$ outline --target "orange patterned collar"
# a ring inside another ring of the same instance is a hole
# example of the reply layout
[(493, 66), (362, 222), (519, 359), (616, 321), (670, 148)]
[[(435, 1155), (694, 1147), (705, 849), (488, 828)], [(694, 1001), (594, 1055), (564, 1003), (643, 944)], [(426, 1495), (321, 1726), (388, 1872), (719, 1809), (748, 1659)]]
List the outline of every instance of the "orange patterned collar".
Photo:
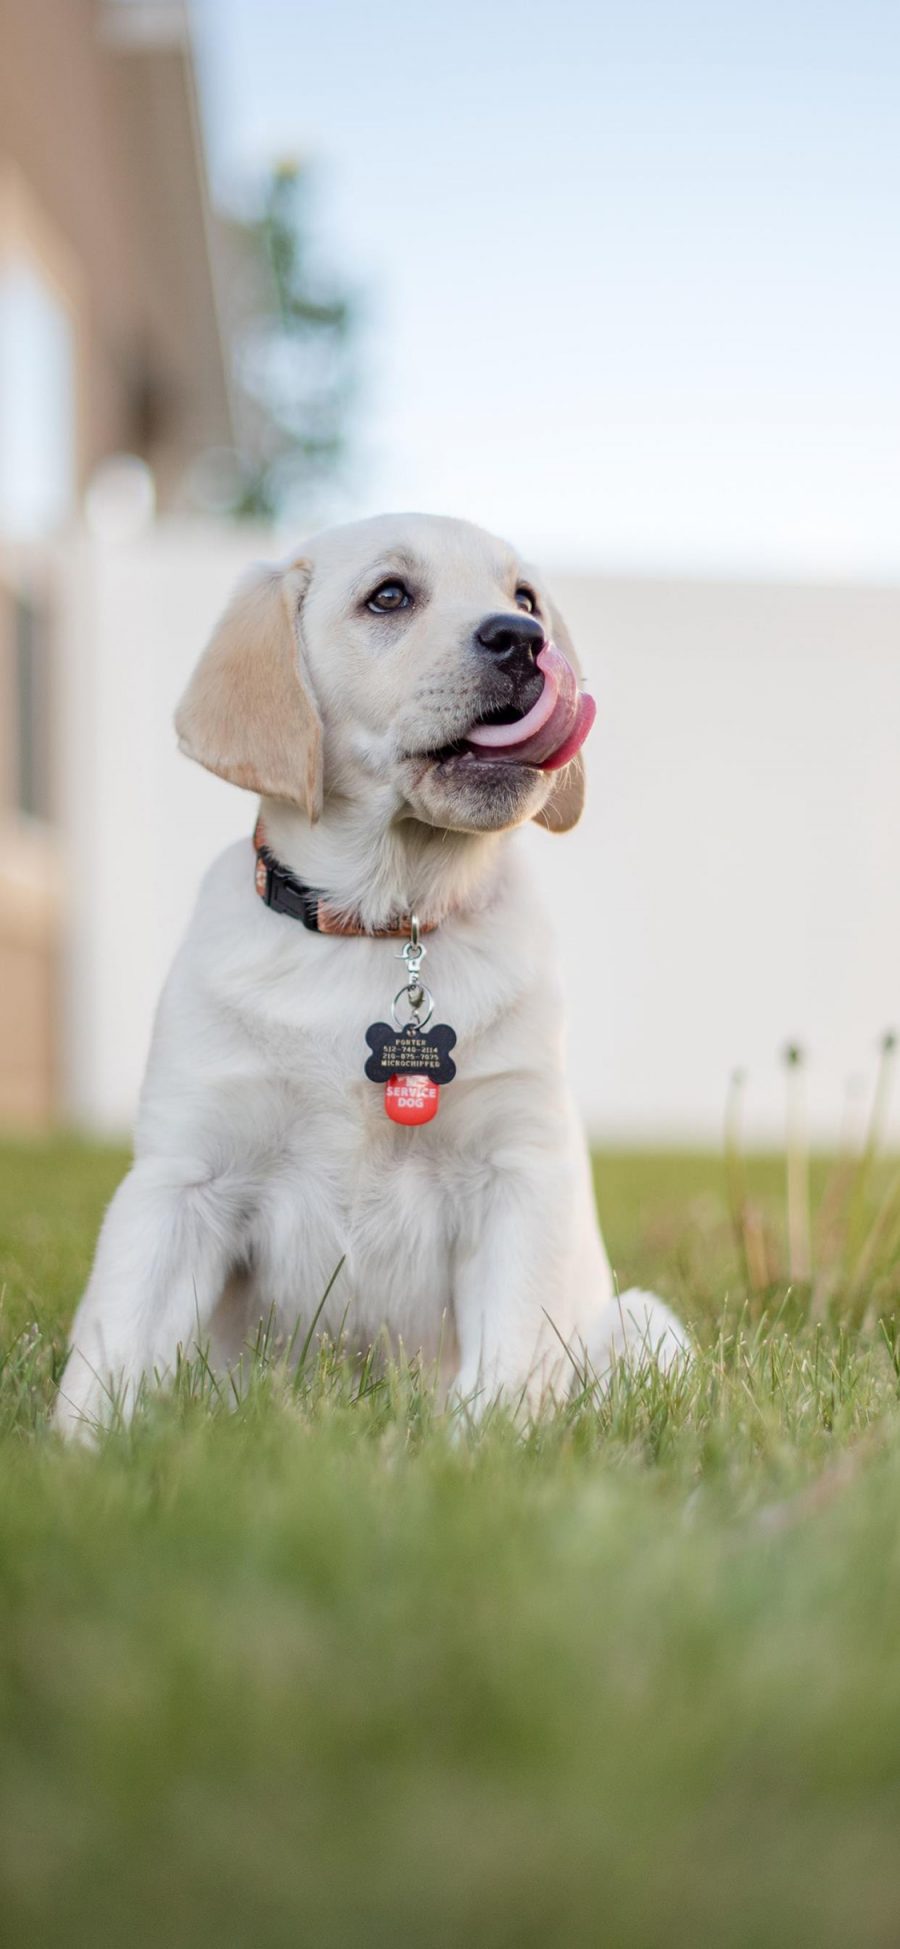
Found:
[[(279, 862), (269, 848), (261, 817), (256, 826), (253, 841), (256, 853), (255, 885), (257, 893), (272, 910), (299, 920), (308, 930), (334, 936), (405, 939), (410, 936), (410, 915), (399, 915), (389, 926), (378, 928), (365, 927), (359, 919), (343, 913), (331, 903), (323, 893), (308, 886)], [(420, 923), (420, 933), (434, 932), (434, 923)]]

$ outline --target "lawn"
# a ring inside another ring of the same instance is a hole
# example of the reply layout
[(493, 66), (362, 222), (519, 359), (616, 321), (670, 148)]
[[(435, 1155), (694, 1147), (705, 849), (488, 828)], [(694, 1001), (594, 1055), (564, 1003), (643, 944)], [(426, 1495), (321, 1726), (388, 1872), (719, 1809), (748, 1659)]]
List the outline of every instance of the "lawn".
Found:
[(722, 1161), (699, 1157), (598, 1157), (600, 1207), (620, 1282), (653, 1284), (683, 1309), (700, 1343), (693, 1369), (669, 1379), (620, 1370), (606, 1399), (587, 1392), (523, 1439), (499, 1416), (476, 1436), (454, 1440), (414, 1374), (356, 1375), (324, 1357), (294, 1380), (262, 1358), (246, 1401), (229, 1413), (187, 1372), (178, 1391), (92, 1452), (62, 1450), (45, 1425), (67, 1321), (85, 1275), (100, 1213), (124, 1166), (121, 1154), (65, 1142), (0, 1149), (0, 1938), (19, 1949), (35, 1945), (323, 1945), (708, 1945), (896, 1945), (900, 1937), (900, 1362), (892, 1321), (900, 1306), (900, 1240), (891, 1167), (814, 1173), (816, 1279), (788, 1287), (781, 1164), (752, 1163), (727, 1203)]

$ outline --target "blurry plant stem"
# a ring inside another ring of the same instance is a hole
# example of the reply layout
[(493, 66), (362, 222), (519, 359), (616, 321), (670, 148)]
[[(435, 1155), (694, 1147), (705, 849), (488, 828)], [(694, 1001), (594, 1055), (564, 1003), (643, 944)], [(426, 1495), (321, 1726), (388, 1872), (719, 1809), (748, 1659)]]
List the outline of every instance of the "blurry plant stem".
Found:
[(844, 1260), (846, 1270), (854, 1241), (858, 1234), (862, 1209), (874, 1161), (881, 1147), (887, 1114), (896, 1048), (896, 1035), (890, 1030), (883, 1035), (880, 1046), (879, 1062), (866, 1136), (849, 1191)]
[[(893, 1175), (866, 1236), (850, 1281), (849, 1292), (851, 1300), (859, 1301), (874, 1267), (877, 1255), (887, 1236), (890, 1241), (890, 1248), (886, 1256), (889, 1262), (894, 1258), (897, 1241), (897, 1222), (900, 1217), (900, 1171)], [(863, 1326), (870, 1330), (875, 1324), (875, 1302), (871, 1297), (864, 1313)]]
[(876, 1154), (882, 1143), (890, 1095), (892, 1076), (896, 1056), (897, 1036), (892, 1030), (883, 1035), (880, 1046), (879, 1061), (866, 1146), (866, 1155), (870, 1158)]
[(733, 1233), (747, 1288), (754, 1294), (765, 1290), (770, 1281), (765, 1235), (760, 1215), (752, 1206), (749, 1199), (741, 1134), (741, 1101), (745, 1078), (742, 1071), (736, 1071), (731, 1075), (726, 1101), (724, 1141), (727, 1197)]
[(822, 1318), (837, 1285), (843, 1253), (842, 1246), (846, 1233), (846, 1216), (857, 1163), (856, 1110), (860, 1096), (861, 1086), (859, 1078), (851, 1078), (846, 1085), (844, 1112), (837, 1155), (827, 1178), (814, 1228), (814, 1258), (816, 1269), (811, 1306), (811, 1318)]
[(803, 1070), (803, 1053), (798, 1047), (792, 1045), (786, 1052), (787, 1076), (787, 1207), (789, 1276), (792, 1283), (809, 1283), (812, 1267), (810, 1196), (809, 1151)]
[[(880, 1243), (892, 1202), (892, 1186), (888, 1191), (867, 1233), (865, 1229), (865, 1201), (874, 1164), (881, 1149), (896, 1055), (896, 1034), (890, 1029), (882, 1035), (879, 1062), (869, 1117), (869, 1127), (847, 1190), (842, 1258), (842, 1273), (850, 1293), (858, 1299), (862, 1280), (868, 1278), (873, 1260), (873, 1240)], [(856, 1249), (862, 1235), (863, 1243)]]

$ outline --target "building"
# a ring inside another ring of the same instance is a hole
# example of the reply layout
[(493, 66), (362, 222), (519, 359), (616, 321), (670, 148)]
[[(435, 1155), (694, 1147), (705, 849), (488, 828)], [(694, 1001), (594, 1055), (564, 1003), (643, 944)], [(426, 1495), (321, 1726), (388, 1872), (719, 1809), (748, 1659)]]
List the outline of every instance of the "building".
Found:
[(0, 0), (0, 1121), (38, 1125), (65, 1111), (60, 1052), (60, 941), (65, 850), (60, 825), (58, 537), (71, 532), (96, 469), (112, 454), (136, 456), (150, 471), (135, 475), (133, 491), (153, 492), (161, 511), (179, 506), (196, 455), (231, 440), (231, 414), (210, 247), (210, 218), (189, 37), (182, 6), (89, 0)]
[[(133, 1115), (157, 994), (206, 864), (233, 837), (250, 834), (253, 802), (176, 755), (172, 708), (229, 587), (249, 558), (282, 551), (273, 537), (185, 516), (186, 484), (199, 454), (233, 440), (189, 38), (181, 7), (133, 0), (0, 0), (0, 1125), (40, 1128), (59, 1120), (100, 1132), (124, 1132)], [(851, 1079), (872, 1080), (879, 1036), (900, 1023), (900, 917), (893, 863), (900, 818), (900, 589), (561, 576), (555, 588), (597, 695), (600, 716), (589, 746), (589, 811), (565, 841), (532, 830), (522, 837), (559, 928), (571, 1011), (574, 1078), (591, 1131), (608, 1139), (717, 1141), (730, 1071), (746, 1069), (747, 1134), (763, 1142), (779, 1135), (784, 1103), (783, 1045), (796, 1040), (809, 1047), (810, 1127), (821, 1142), (835, 1139)], [(97, 482), (114, 454), (134, 457), (111, 496)], [(440, 995), (439, 941), (431, 965)]]

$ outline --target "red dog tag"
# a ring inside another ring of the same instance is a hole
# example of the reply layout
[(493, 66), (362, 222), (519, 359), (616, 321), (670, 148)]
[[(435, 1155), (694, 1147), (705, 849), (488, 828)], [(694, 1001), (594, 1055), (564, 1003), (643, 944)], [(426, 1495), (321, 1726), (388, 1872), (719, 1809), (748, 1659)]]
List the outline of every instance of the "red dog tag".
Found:
[(385, 1086), (385, 1109), (389, 1118), (399, 1124), (408, 1125), (421, 1125), (432, 1119), (438, 1113), (440, 1086), (424, 1074), (394, 1075), (390, 1077)]

